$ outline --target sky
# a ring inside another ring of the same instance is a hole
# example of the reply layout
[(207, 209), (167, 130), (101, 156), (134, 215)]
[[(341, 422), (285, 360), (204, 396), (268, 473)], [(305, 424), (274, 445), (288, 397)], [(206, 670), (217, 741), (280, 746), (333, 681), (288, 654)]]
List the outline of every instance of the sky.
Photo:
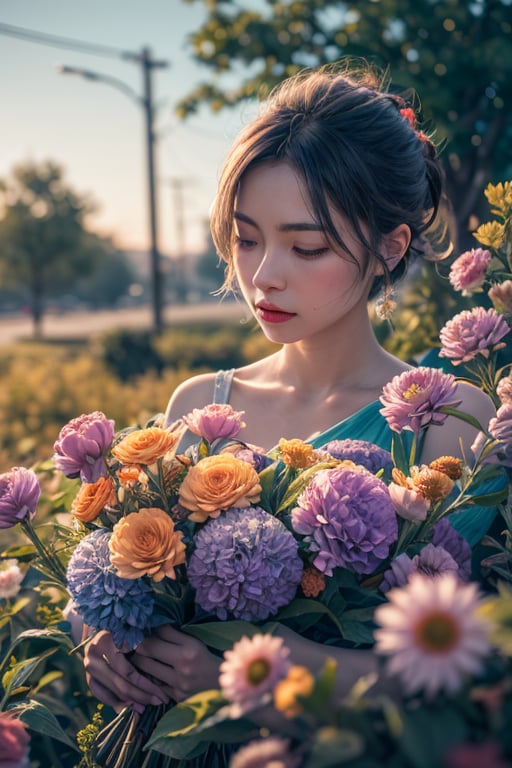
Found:
[[(59, 64), (89, 70), (121, 82), (139, 96), (143, 94), (142, 66), (115, 55), (98, 55), (75, 49), (77, 42), (138, 54), (148, 46), (154, 59), (167, 61), (170, 66), (154, 70), (153, 93), (155, 103), (158, 248), (164, 254), (174, 256), (182, 249), (188, 254), (205, 248), (208, 212), (224, 157), (244, 118), (242, 109), (224, 110), (214, 117), (206, 106), (197, 115), (183, 122), (176, 117), (173, 106), (209, 73), (208, 68), (193, 61), (187, 37), (203, 23), (206, 14), (203, 0), (86, 0), (0, 0), (0, 95), (2, 122), (0, 148), (0, 180), (9, 176), (14, 166), (27, 161), (42, 162), (50, 159), (63, 167), (66, 182), (78, 193), (93, 198), (98, 210), (89, 221), (90, 228), (102, 235), (112, 237), (117, 247), (136, 250), (149, 247), (149, 224), (145, 121), (143, 108), (116, 86), (56, 72)], [(33, 42), (6, 33), (3, 25), (70, 40), (70, 48)], [(182, 226), (177, 220), (182, 210)]]

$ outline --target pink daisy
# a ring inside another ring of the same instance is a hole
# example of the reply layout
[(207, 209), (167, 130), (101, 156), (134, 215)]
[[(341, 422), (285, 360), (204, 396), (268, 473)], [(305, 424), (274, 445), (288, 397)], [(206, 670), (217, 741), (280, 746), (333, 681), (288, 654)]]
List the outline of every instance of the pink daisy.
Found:
[(276, 736), (272, 736), (267, 738), (252, 741), (237, 751), (230, 761), (229, 768), (268, 768), (268, 766), (274, 766), (277, 768), (298, 768), (301, 761), (300, 756), (292, 754), (289, 750), (289, 740)]
[(461, 583), (454, 573), (447, 572), (434, 578), (418, 573), (412, 573), (406, 586), (390, 590), (387, 594), (389, 602), (376, 608), (375, 619), (380, 628), (375, 631), (376, 652), (389, 657), (386, 672), (399, 678), (406, 694), (413, 694), (424, 690), (427, 697), (432, 697), (442, 690), (452, 694), (460, 688), (466, 676), (481, 673), (483, 660), (490, 652), (490, 625), (478, 615), (479, 597), (476, 584)]
[(510, 330), (505, 318), (497, 313), (495, 309), (491, 308), (487, 310), (480, 306), (469, 310), (464, 310), (447, 322), (441, 330), (439, 336), (442, 346), (438, 356), (449, 358), (454, 366), (471, 360), (481, 353), (487, 359), (492, 351), (506, 346), (501, 340)]
[(277, 682), (286, 676), (290, 665), (288, 658), (289, 649), (284, 646), (282, 638), (266, 634), (256, 634), (251, 637), (243, 637), (228, 650), (224, 654), (224, 660), (220, 666), (219, 683), (223, 694), (228, 701), (236, 705), (240, 715), (260, 703), (263, 696), (272, 692)]
[(461, 291), (463, 296), (470, 296), (482, 286), (484, 282), (487, 269), (491, 260), (492, 256), (491, 252), (485, 249), (477, 248), (463, 253), (452, 263), (449, 275), (449, 280), (455, 290)]

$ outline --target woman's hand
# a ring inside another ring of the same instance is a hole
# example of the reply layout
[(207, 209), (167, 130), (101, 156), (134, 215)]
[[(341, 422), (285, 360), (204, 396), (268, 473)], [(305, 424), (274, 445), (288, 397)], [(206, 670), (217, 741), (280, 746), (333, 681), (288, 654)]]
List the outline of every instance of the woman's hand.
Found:
[(112, 707), (117, 712), (127, 705), (141, 714), (147, 705), (159, 705), (168, 703), (169, 698), (159, 685), (155, 683), (139, 672), (126, 655), (114, 646), (111, 634), (105, 631), (97, 633), (85, 647), (84, 665), (86, 673), (86, 680), (93, 695), (100, 701)]
[(219, 665), (222, 660), (210, 652), (202, 642), (173, 628), (170, 624), (156, 628), (151, 636), (143, 640), (131, 657), (132, 663), (141, 671), (152, 679), (160, 681), (164, 692), (175, 701), (180, 701), (200, 691), (218, 687)]

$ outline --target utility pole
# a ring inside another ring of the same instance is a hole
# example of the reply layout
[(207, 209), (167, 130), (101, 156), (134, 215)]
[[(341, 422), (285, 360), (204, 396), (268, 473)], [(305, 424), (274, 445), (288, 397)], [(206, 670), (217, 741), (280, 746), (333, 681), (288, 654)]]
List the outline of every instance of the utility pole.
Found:
[(149, 212), (150, 234), (150, 252), (153, 300), (153, 324), (155, 333), (160, 334), (163, 328), (163, 316), (164, 282), (162, 278), (161, 257), (158, 245), (157, 232), (157, 221), (154, 149), (155, 145), (154, 122), (154, 110), (152, 92), (152, 72), (154, 68), (167, 66), (166, 62), (152, 60), (150, 50), (144, 47), (140, 60), (143, 70), (144, 89), (143, 94), (143, 104), (146, 120), (147, 167), (148, 173)]
[(152, 75), (154, 69), (170, 66), (167, 61), (152, 59), (150, 49), (145, 46), (139, 54), (131, 53), (123, 53), (123, 58), (141, 65), (143, 77), (143, 97), (139, 96), (125, 83), (117, 78), (75, 67), (63, 66), (56, 67), (59, 74), (78, 74), (86, 79), (107, 83), (121, 91), (143, 108), (145, 117), (145, 140), (146, 144), (149, 214), (150, 250), (150, 267), (152, 288), (153, 329), (156, 334), (161, 334), (163, 327), (163, 290), (164, 284), (160, 253), (158, 245), (157, 226), (157, 213), (155, 171), (155, 152), (154, 109), (152, 90)]

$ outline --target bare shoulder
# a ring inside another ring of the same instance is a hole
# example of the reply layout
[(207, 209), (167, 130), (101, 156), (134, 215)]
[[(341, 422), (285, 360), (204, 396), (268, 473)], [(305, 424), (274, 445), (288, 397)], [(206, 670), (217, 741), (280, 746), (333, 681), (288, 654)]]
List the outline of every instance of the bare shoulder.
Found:
[[(434, 426), (428, 429), (425, 440), (422, 456), (423, 461), (428, 462), (442, 455), (451, 455), (469, 458), (471, 446), (479, 431), (476, 427), (454, 416), (449, 416), (441, 426)], [(458, 410), (475, 418), (483, 429), (487, 429), (490, 419), (495, 415), (496, 410), (491, 398), (476, 386), (465, 382), (458, 382), (458, 395), (461, 401)]]
[(211, 403), (213, 399), (215, 376), (215, 372), (210, 372), (189, 378), (180, 384), (172, 394), (168, 403), (165, 413), (165, 424), (171, 424), (195, 408), (201, 408)]

